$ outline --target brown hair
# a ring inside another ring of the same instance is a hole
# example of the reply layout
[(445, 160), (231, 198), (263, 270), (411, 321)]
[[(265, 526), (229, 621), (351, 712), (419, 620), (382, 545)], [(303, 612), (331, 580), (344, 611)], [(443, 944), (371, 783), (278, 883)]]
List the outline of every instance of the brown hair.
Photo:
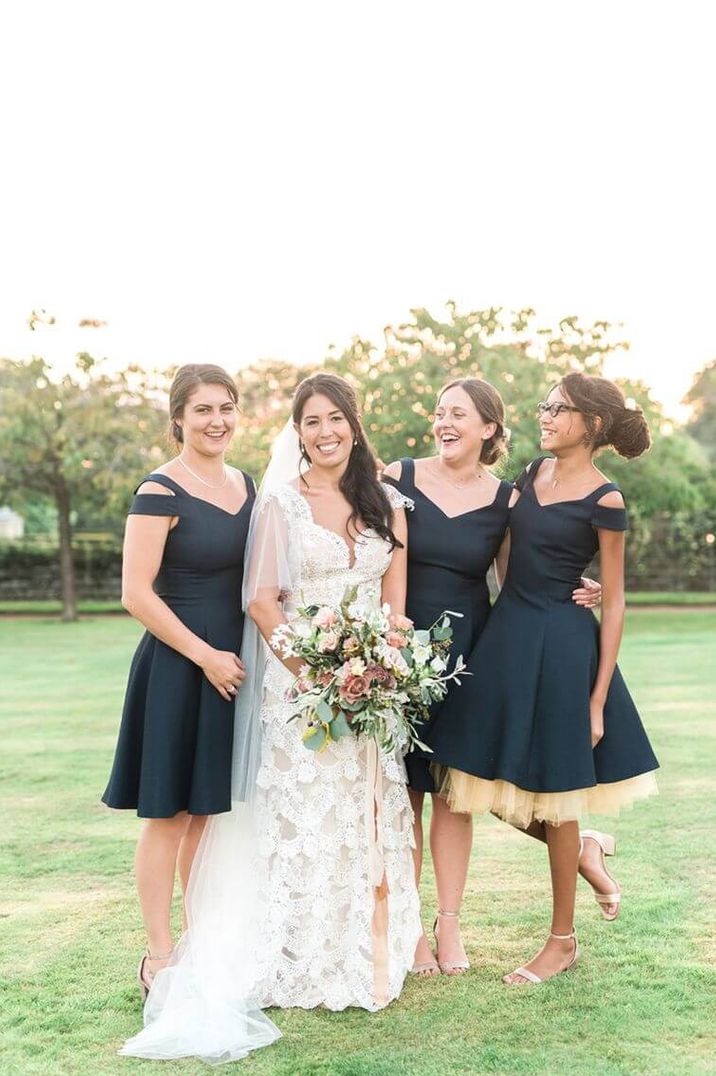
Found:
[(582, 414), (587, 431), (587, 436), (594, 450), (610, 446), (620, 455), (626, 458), (635, 458), (644, 453), (651, 445), (651, 437), (648, 425), (641, 409), (637, 406), (627, 407), (624, 395), (617, 385), (604, 378), (574, 372), (565, 376), (558, 385)]
[(443, 386), (438, 393), (438, 403), (446, 391), (454, 387), (460, 387), (469, 395), (477, 412), (485, 423), (495, 423), (496, 427), (495, 433), (483, 442), (480, 457), (480, 462), (490, 466), (507, 454), (507, 437), (505, 425), (505, 412), (504, 403), (498, 391), (491, 384), (481, 379), (468, 377), (455, 379)]
[[(352, 386), (340, 376), (328, 373), (320, 373), (302, 380), (295, 391), (292, 407), (292, 415), (295, 425), (300, 425), (306, 403), (313, 395), (320, 394), (326, 396), (343, 413), (351, 428), (354, 442), (347, 466), (341, 478), (339, 487), (351, 507), (351, 514), (348, 521), (348, 530), (355, 532), (356, 521), (360, 519), (364, 524), (390, 543), (393, 548), (402, 546), (388, 524), (392, 519), (392, 509), (383, 485), (377, 478), (376, 458), (367, 440), (361, 421), (357, 396)], [(310, 464), (310, 459), (301, 441), (301, 459)]]
[(220, 385), (226, 389), (235, 405), (238, 406), (238, 391), (234, 380), (222, 367), (212, 364), (187, 364), (178, 369), (171, 384), (169, 395), (170, 436), (179, 445), (183, 444), (183, 433), (177, 419), (181, 417), (189, 398), (200, 385)]

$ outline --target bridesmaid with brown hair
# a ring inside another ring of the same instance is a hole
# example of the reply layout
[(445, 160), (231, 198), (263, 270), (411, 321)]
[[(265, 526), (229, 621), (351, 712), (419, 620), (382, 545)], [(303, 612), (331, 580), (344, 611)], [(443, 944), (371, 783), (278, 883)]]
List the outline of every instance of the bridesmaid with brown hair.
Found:
[(143, 820), (135, 858), (136, 877), (148, 943), (137, 974), (143, 998), (158, 971), (166, 965), (172, 951), (170, 912), (177, 867), (184, 891), (207, 816), (231, 810), (230, 783), (235, 695), (245, 676), (239, 656), (243, 630), (241, 599), (244, 553), (255, 488), (250, 476), (226, 464), (225, 457), (236, 428), (238, 395), (234, 380), (218, 365), (191, 364), (178, 369), (170, 390), (171, 432), (179, 454), (147, 476), (136, 491), (127, 520), (123, 558), (123, 605), (146, 629), (132, 661), (114, 762), (103, 801), (112, 808), (135, 810)]
[[(497, 479), (489, 469), (506, 454), (504, 403), (494, 386), (478, 378), (462, 378), (450, 382), (438, 393), (433, 424), (435, 456), (416, 460), (406, 458), (387, 467), (383, 477), (413, 501), (416, 508), (408, 514), (408, 590), (406, 611), (418, 628), (428, 628), (446, 608), (461, 615), (452, 618), (452, 657), (470, 655), (489, 618), (490, 600), (486, 577), (493, 561), (505, 562), (508, 550), (505, 538), (514, 491), (511, 483)], [(415, 815), (416, 871), (419, 882), (423, 857), (422, 809), (426, 793), (432, 796), (430, 843), (437, 884), (439, 912), (434, 927), (437, 949), (437, 962), (424, 932), (417, 946), (414, 971), (423, 975), (463, 973), (469, 966), (460, 935), (459, 916), (472, 844), (472, 814), (454, 814), (440, 795), (430, 770), (434, 755), (414, 752), (406, 757), (409, 787)], [(421, 738), (430, 746), (438, 733), (459, 756), (461, 731), (452, 718), (454, 700), (465, 688), (465, 681), (434, 709), (432, 721), (421, 730)], [(601, 865), (601, 851), (594, 840), (585, 839), (580, 868), (587, 880), (603, 894), (614, 887)], [(592, 605), (598, 601), (599, 587), (586, 581), (575, 588), (573, 599), (577, 605)]]
[[(539, 983), (574, 967), (579, 954), (574, 926), (575, 887), (580, 853), (579, 819), (587, 812), (617, 814), (620, 807), (656, 792), (654, 772), (658, 765), (634, 704), (616, 664), (624, 620), (624, 556), (627, 522), (623, 494), (594, 466), (594, 453), (609, 445), (627, 459), (641, 455), (650, 445), (649, 429), (641, 410), (627, 404), (618, 386), (604, 379), (572, 372), (538, 405), (542, 448), (552, 455), (536, 459), (516, 482), (519, 494), (510, 516), (511, 549), (505, 581), (489, 621), (467, 663), (472, 674), (454, 696), (449, 733), (438, 723), (431, 738), (436, 762), (447, 768), (442, 789), (454, 811), (491, 811), (519, 827), (543, 830), (548, 847), (553, 896), (552, 920), (547, 941), (538, 954), (503, 980), (509, 984)], [(600, 622), (571, 600), (578, 578), (599, 551), (603, 596)]]

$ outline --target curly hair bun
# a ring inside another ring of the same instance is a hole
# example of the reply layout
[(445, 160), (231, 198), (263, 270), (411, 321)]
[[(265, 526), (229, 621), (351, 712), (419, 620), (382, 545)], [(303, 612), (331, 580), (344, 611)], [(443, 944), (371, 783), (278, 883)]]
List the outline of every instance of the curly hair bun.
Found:
[(645, 416), (632, 400), (626, 400), (620, 388), (612, 382), (600, 377), (575, 372), (567, 375), (560, 381), (560, 386), (574, 405), (582, 413), (588, 436), (594, 451), (606, 447), (611, 447), (620, 455), (626, 458), (635, 458), (644, 453), (651, 445), (651, 436)]
[(626, 408), (614, 416), (611, 433), (611, 445), (618, 454), (625, 458), (635, 458), (647, 451), (651, 444), (651, 436), (649, 428), (643, 413), (639, 408)]

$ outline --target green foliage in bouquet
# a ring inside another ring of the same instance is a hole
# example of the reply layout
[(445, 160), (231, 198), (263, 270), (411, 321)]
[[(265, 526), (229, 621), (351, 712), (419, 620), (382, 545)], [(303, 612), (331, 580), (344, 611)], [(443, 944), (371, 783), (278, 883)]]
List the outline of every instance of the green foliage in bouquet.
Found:
[(459, 655), (451, 672), (446, 672), (453, 628), (446, 612), (428, 629), (416, 630), (408, 617), (391, 615), (388, 607), (378, 608), (359, 601), (356, 587), (347, 588), (338, 607), (301, 606), (293, 622), (278, 627), (270, 643), (284, 657), (300, 657), (304, 663), (287, 696), (297, 707), (289, 720), (305, 720), (303, 741), (308, 750), (319, 750), (349, 734), (373, 737), (384, 752), (419, 749), (431, 751), (418, 737), (417, 726), (429, 721), (431, 704), (444, 698), (450, 681), (460, 683), (459, 676), (465, 673), (465, 663)]

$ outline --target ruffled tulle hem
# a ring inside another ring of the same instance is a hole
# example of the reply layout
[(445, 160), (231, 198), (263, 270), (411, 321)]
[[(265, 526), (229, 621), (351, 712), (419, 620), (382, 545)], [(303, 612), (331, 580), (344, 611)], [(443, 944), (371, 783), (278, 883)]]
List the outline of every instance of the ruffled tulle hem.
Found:
[(569, 821), (578, 821), (585, 815), (597, 814), (618, 815), (621, 809), (658, 793), (655, 772), (649, 772), (618, 782), (599, 784), (589, 788), (559, 792), (540, 793), (524, 790), (505, 780), (490, 780), (474, 776), (455, 769), (434, 765), (432, 769), (440, 794), (446, 799), (451, 811), (463, 813), (493, 813), (505, 821), (520, 828), (526, 828), (534, 820), (556, 825)]

